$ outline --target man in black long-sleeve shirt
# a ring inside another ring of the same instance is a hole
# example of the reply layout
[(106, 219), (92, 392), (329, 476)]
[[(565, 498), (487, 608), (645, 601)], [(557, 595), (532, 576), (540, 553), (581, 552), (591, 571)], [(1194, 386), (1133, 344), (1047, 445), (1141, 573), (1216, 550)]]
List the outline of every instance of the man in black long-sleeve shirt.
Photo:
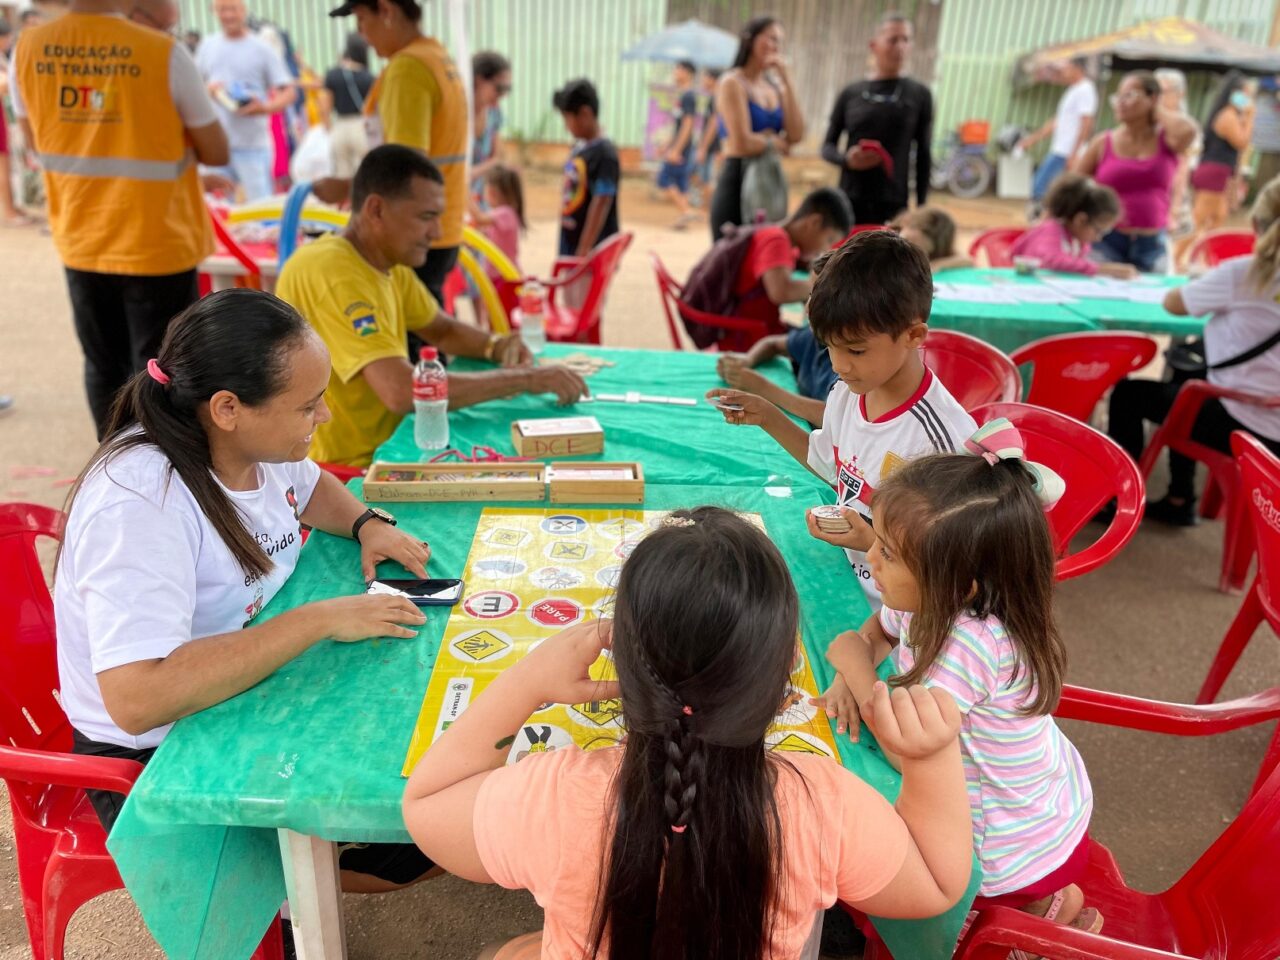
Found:
[(916, 143), (916, 196), (918, 206), (926, 203), (932, 161), (930, 146), (933, 111), (932, 93), (923, 84), (902, 75), (912, 41), (912, 23), (902, 15), (890, 12), (881, 20), (870, 46), (876, 64), (873, 78), (848, 85), (836, 99), (822, 151), (823, 158), (841, 168), (840, 186), (849, 198), (858, 224), (887, 223), (908, 206), (911, 144)]

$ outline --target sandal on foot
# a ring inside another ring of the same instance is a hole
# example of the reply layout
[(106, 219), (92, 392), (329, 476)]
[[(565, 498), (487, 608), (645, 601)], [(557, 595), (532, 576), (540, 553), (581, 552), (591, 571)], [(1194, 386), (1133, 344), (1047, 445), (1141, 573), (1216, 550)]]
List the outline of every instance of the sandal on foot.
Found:
[[(1078, 915), (1071, 921), (1064, 925), (1092, 933), (1099, 933), (1103, 926), (1103, 916), (1097, 909), (1089, 907), (1082, 907)], [(1052, 921), (1056, 919), (1062, 908), (1065, 901), (1065, 888), (1055, 893), (1047, 910), (1043, 915), (1044, 919)], [(1040, 957), (1021, 950), (1012, 950), (1008, 956), (1008, 960), (1044, 960)]]

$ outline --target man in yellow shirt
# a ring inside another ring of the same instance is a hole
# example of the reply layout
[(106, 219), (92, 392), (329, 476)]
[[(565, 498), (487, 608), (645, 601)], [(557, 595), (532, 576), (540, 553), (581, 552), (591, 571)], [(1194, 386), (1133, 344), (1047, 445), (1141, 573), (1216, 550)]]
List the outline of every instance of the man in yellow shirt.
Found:
[(403, 416), (413, 410), (411, 365), (405, 334), (412, 330), (449, 355), (489, 359), (503, 368), (484, 372), (449, 374), (449, 408), (457, 409), (488, 400), (522, 393), (555, 394), (561, 404), (573, 403), (589, 393), (581, 377), (562, 366), (533, 367), (530, 352), (517, 335), (491, 335), (446, 315), (414, 274), (439, 232), (445, 192), (441, 172), (416, 149), (386, 144), (367, 153), (352, 182), (352, 217), (342, 235), (325, 238), (303, 247), (288, 260), (278, 280), (276, 294), (296, 308), (324, 339), (331, 353), (332, 371), (326, 398), (333, 417), (315, 430), (310, 454), (319, 461), (359, 466), (370, 464), (374, 450), (392, 434)]
[[(415, 148), (426, 154), (443, 174), (445, 199), (439, 236), (433, 241), (431, 251), (416, 272), (434, 298), (440, 302), (445, 279), (455, 266), (463, 232), (462, 217), (467, 205), (466, 163), (469, 146), (467, 135), (468, 96), (459, 72), (446, 48), (435, 38), (424, 35), (420, 27), (422, 12), (419, 0), (347, 0), (329, 13), (332, 18), (355, 15), (359, 32), (387, 63), (364, 103), (370, 146), (395, 143)], [(334, 202), (323, 185), (317, 185), (317, 196)]]

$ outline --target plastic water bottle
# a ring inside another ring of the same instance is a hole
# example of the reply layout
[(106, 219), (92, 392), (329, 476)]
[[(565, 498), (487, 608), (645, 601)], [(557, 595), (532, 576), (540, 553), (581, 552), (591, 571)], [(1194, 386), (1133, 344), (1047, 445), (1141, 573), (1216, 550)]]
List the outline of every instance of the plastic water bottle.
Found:
[(517, 311), (521, 338), (535, 356), (542, 351), (546, 343), (544, 327), (544, 319), (546, 299), (546, 291), (542, 284), (535, 280), (530, 280), (518, 288), (519, 304)]
[(413, 393), (415, 413), (415, 425), (414, 434), (417, 447), (425, 452), (444, 449), (449, 445), (448, 400), (448, 383), (446, 370), (438, 359), (438, 349), (428, 346), (421, 349), (419, 361), (414, 370), (413, 383)]

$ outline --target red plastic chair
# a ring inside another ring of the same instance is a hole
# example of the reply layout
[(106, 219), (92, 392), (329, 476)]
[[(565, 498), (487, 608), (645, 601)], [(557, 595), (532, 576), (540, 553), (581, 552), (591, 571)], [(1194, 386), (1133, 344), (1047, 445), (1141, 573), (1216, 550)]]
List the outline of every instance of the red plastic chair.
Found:
[(1280, 510), (1280, 460), (1253, 436), (1238, 430), (1232, 435), (1231, 443), (1240, 471), (1238, 502), (1250, 521), (1248, 542), (1256, 544), (1259, 562), (1257, 573), (1221, 643), (1197, 698), (1197, 703), (1212, 703), (1243, 651), (1264, 619), (1276, 633), (1280, 633), (1280, 552)]
[[(601, 315), (608, 292), (621, 260), (635, 237), (632, 233), (618, 233), (601, 242), (584, 258), (558, 258), (553, 265), (551, 278), (539, 280), (548, 290), (544, 328), (547, 340), (599, 345)], [(495, 283), (500, 299), (510, 314), (517, 304), (516, 289), (524, 282), (499, 279)], [(580, 293), (578, 304), (570, 304), (567, 298)]]
[[(132, 760), (72, 755), (72, 730), (59, 703), (53, 607), (35, 547), (37, 538), (60, 539), (63, 514), (40, 505), (0, 503), (0, 575), (6, 587), (0, 593), (0, 655), (6, 667), (0, 674), (0, 776), (8, 786), (24, 912), (34, 960), (63, 960), (65, 931), (77, 908), (101, 894), (124, 886), (106, 846), (106, 836), (84, 790), (101, 789), (128, 794), (143, 767)], [(283, 946), (277, 922), (253, 956), (259, 960), (283, 960)]]
[[(1009, 419), (1023, 435), (1028, 458), (1054, 469), (1065, 481), (1066, 493), (1047, 514), (1058, 557), (1056, 579), (1065, 580), (1088, 572), (1112, 560), (1136, 533), (1145, 505), (1145, 486), (1131, 458), (1110, 438), (1082, 422), (1054, 411), (1024, 403), (991, 403), (969, 411), (980, 425), (1003, 416)], [(1113, 498), (1118, 502), (1111, 524), (1096, 541), (1075, 554), (1067, 554), (1072, 538)]]
[(1239, 402), (1273, 409), (1280, 408), (1280, 396), (1267, 397), (1229, 389), (1194, 379), (1183, 384), (1165, 420), (1157, 429), (1141, 455), (1138, 466), (1145, 481), (1149, 477), (1161, 452), (1166, 447), (1202, 463), (1208, 468), (1208, 481), (1200, 500), (1200, 514), (1204, 517), (1217, 517), (1226, 513), (1223, 557), (1218, 588), (1224, 592), (1243, 588), (1253, 552), (1253, 543), (1246, 519), (1246, 507), (1236, 496), (1239, 486), (1239, 466), (1231, 455), (1193, 441), (1191, 431), (1202, 406), (1211, 397), (1232, 399)]
[(1016, 365), (1031, 364), (1033, 369), (1027, 402), (1052, 409), (1085, 422), (1089, 421), (1098, 402), (1104, 394), (1123, 378), (1147, 365), (1155, 356), (1158, 344), (1151, 337), (1136, 333), (1104, 331), (1062, 334), (1036, 340), (1013, 351), (1011, 358)]
[[(1012, 948), (1058, 960), (1172, 960), (1189, 957), (1240, 960), (1268, 960), (1280, 955), (1280, 913), (1274, 909), (1275, 864), (1280, 856), (1280, 769), (1274, 764), (1280, 757), (1280, 738), (1273, 741), (1253, 793), (1242, 811), (1180, 879), (1164, 892), (1149, 894), (1129, 888), (1109, 850), (1092, 840), (1087, 874), (1080, 884), (1087, 903), (1104, 914), (1104, 933), (1090, 934), (1007, 907), (983, 910), (956, 948), (956, 960), (1005, 960)], [(1280, 717), (1280, 688), (1245, 699), (1210, 707), (1189, 707), (1142, 700), (1067, 686), (1056, 715), (1142, 730), (1194, 736), (1216, 733)]]
[(686, 317), (690, 320), (727, 331), (727, 335), (714, 349), (729, 352), (744, 352), (769, 333), (768, 326), (762, 321), (711, 314), (689, 307), (681, 302), (682, 287), (669, 273), (656, 253), (651, 251), (649, 255), (655, 274), (674, 350), (684, 350), (684, 345), (680, 333), (681, 317)]
[(1226, 260), (1252, 254), (1255, 247), (1256, 237), (1252, 231), (1220, 230), (1206, 233), (1193, 243), (1186, 256), (1187, 265), (1199, 264), (1208, 267), (1214, 267)]
[(929, 329), (922, 352), (923, 360), (966, 411), (987, 403), (1017, 401), (1021, 394), (1021, 377), (1011, 358), (995, 347), (975, 337), (957, 331)]
[(969, 256), (976, 261), (981, 253), (985, 252), (989, 268), (1013, 267), (1011, 248), (1014, 242), (1026, 232), (1027, 228), (994, 228), (982, 232), (974, 239), (969, 248)]
[[(1011, 947), (1020, 947), (1031, 955), (1071, 960), (1099, 957), (1108, 960), (1183, 960), (1187, 957), (1276, 957), (1280, 924), (1270, 919), (1276, 914), (1263, 906), (1275, 883), (1263, 883), (1246, 899), (1259, 911), (1255, 917), (1243, 909), (1222, 909), (1248, 881), (1239, 872), (1259, 883), (1262, 873), (1280, 852), (1280, 832), (1271, 826), (1280, 810), (1280, 736), (1278, 732), (1269, 746), (1243, 813), (1170, 890), (1153, 895), (1130, 890), (1106, 847), (1091, 840), (1088, 869), (1082, 882), (1085, 902), (1101, 911), (1106, 923), (1102, 934), (1085, 933), (1018, 910), (996, 907), (982, 911), (954, 953), (965, 960), (1006, 960)], [(1280, 719), (1280, 686), (1224, 704), (1195, 707), (1066, 685), (1052, 716), (1175, 736), (1210, 736)], [(868, 960), (881, 960), (888, 955), (881, 943), (873, 943), (863, 957)], [(1243, 915), (1262, 922), (1262, 929), (1239, 923)], [(1226, 938), (1216, 943), (1205, 939), (1214, 935)], [(1263, 842), (1257, 850), (1250, 849), (1255, 839)]]

